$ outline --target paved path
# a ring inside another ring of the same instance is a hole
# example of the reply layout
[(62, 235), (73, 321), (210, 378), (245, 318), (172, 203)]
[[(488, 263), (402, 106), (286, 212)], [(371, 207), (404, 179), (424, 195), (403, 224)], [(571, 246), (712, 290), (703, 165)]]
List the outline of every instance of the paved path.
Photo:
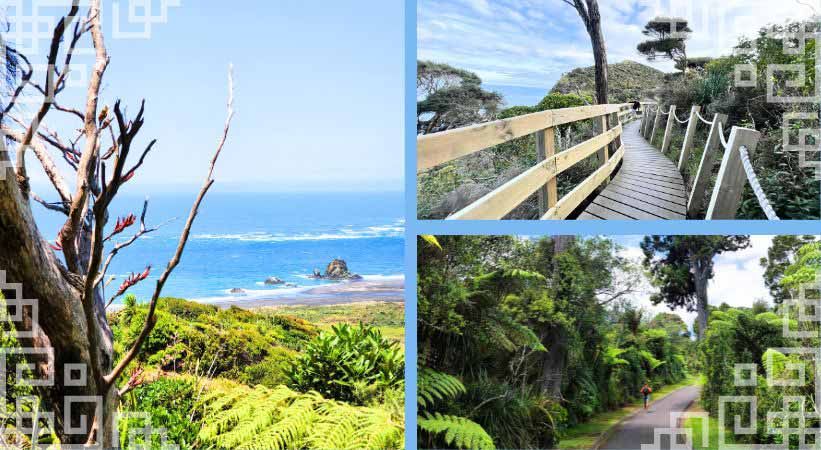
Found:
[[(700, 388), (696, 386), (689, 386), (680, 389), (652, 404), (647, 411), (642, 410), (619, 425), (607, 442), (600, 449), (623, 450), (641, 450), (643, 444), (653, 444), (655, 428), (670, 428), (670, 412), (684, 412), (692, 402), (698, 399)], [(662, 438), (661, 449), (669, 449), (669, 438)]]
[(687, 198), (682, 177), (674, 163), (651, 145), (640, 134), (640, 121), (635, 121), (624, 126), (622, 140), (625, 150), (622, 166), (608, 185), (585, 209), (579, 216), (579, 220), (685, 220)]

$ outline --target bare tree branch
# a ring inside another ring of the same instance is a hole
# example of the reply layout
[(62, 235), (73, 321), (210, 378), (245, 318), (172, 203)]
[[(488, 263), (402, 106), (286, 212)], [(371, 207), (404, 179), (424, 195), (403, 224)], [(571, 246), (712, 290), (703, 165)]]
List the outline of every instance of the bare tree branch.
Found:
[(56, 62), (59, 52), (60, 44), (67, 28), (75, 18), (79, 10), (79, 0), (73, 0), (71, 8), (67, 16), (63, 17), (55, 28), (53, 34), (48, 59), (48, 69), (46, 75), (46, 86), (50, 95), (46, 95), (37, 113), (26, 131), (17, 154), (16, 166), (18, 182), (21, 186), (21, 191), (25, 197), (29, 191), (28, 178), (26, 174), (25, 161), (25, 151), (30, 146), (39, 126), (47, 114), (52, 105), (53, 97), (55, 90), (55, 85), (54, 72), (51, 68), (55, 67)]
[[(40, 139), (34, 139), (30, 142), (30, 146), (41, 164), (46, 174), (63, 202), (70, 202), (71, 198), (70, 189), (56, 167), (54, 162)], [(6, 126), (2, 126), (3, 134), (14, 141), (22, 144), (25, 139), (24, 135), (11, 129)]]
[[(81, 222), (87, 210), (88, 200), (88, 194), (91, 184), (91, 179), (96, 168), (96, 163), (98, 148), (98, 139), (96, 118), (100, 91), (103, 77), (109, 62), (100, 20), (100, 0), (93, 0), (89, 9), (88, 21), (95, 50), (95, 65), (89, 82), (86, 100), (86, 111), (84, 117), (84, 133), (86, 138), (85, 147), (77, 171), (76, 193), (73, 197), (69, 216), (61, 232), (64, 257), (68, 269), (73, 272), (80, 272), (76, 238), (81, 226)], [(87, 291), (84, 294), (84, 302), (90, 302), (91, 293)]]
[(179, 263), (190, 235), (191, 228), (197, 215), (202, 201), (215, 180), (212, 178), (216, 163), (226, 142), (234, 113), (233, 104), (233, 67), (230, 67), (228, 79), (229, 91), (227, 110), (228, 109), (227, 117), (222, 135), (210, 164), (208, 172), (203, 185), (191, 209), (186, 223), (179, 240), (175, 254), (158, 280), (148, 308), (148, 312), (144, 326), (133, 345), (124, 355), (115, 367), (112, 372), (105, 376), (105, 381), (110, 387), (138, 353), (143, 343), (153, 329), (155, 322), (155, 312), (158, 300), (164, 285), (168, 278)]

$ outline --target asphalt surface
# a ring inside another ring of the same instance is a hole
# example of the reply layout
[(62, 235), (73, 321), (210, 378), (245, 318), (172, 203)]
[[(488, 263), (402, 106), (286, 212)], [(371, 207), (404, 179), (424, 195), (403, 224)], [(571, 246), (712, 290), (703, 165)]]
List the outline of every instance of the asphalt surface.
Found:
[[(612, 435), (605, 444), (600, 447), (601, 449), (620, 450), (642, 450), (642, 444), (652, 445), (654, 441), (654, 430), (658, 428), (671, 428), (671, 412), (684, 412), (691, 403), (698, 399), (700, 388), (696, 386), (689, 386), (677, 390), (651, 405), (646, 411), (642, 410), (617, 426)], [(670, 449), (669, 437), (661, 437), (660, 446), (654, 446), (651, 448)]]

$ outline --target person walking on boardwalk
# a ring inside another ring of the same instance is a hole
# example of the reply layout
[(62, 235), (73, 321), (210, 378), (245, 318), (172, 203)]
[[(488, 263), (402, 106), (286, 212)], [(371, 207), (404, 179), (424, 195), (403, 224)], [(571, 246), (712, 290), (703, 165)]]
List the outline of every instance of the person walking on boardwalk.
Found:
[(648, 406), (648, 402), (653, 389), (649, 386), (649, 380), (648, 380), (641, 389), (640, 391), (643, 395), (644, 401), (644, 409), (646, 410)]

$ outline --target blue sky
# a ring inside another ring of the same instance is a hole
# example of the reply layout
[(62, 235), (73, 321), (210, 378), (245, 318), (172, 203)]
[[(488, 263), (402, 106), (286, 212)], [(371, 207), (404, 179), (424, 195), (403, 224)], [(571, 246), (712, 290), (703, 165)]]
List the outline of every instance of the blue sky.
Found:
[[(715, 275), (708, 285), (708, 293), (709, 303), (716, 306), (725, 302), (732, 306), (751, 306), (755, 300), (762, 299), (772, 304), (772, 299), (763, 280), (764, 269), (759, 264), (760, 257), (766, 257), (767, 251), (771, 244), (773, 236), (759, 235), (752, 235), (751, 240), (751, 247), (735, 252), (729, 252), (717, 256), (714, 261), (714, 269)], [(643, 256), (640, 245), (643, 236), (614, 236), (613, 240), (624, 247), (622, 254), (638, 263), (642, 262)], [(633, 296), (634, 304), (654, 313), (669, 312), (669, 308), (662, 304), (655, 306), (649, 300), (653, 288), (645, 285), (641, 292)], [(691, 328), (696, 316), (695, 312), (688, 312), (683, 309), (678, 309), (673, 312), (679, 315)]]
[[(488, 85), (528, 87), (549, 90), (561, 75), (577, 67), (593, 65), (589, 38), (576, 11), (561, 0), (417, 0), (419, 58), (452, 64), (478, 73)], [(769, 0), (599, 0), (610, 63), (628, 60), (645, 62), (634, 48), (644, 38), (640, 31), (649, 18), (659, 15), (674, 15), (688, 18), (694, 33), (688, 44), (688, 53), (692, 56), (716, 56), (728, 53), (741, 35), (753, 33), (768, 23), (780, 23), (789, 18), (804, 18), (821, 9), (817, 6), (818, 0), (784, 0), (776, 2)], [(672, 64), (667, 61), (651, 64), (664, 71), (673, 71)]]
[[(401, 1), (349, 0), (342, 2), (311, 0), (243, 1), (240, 6), (216, 0), (177, 0), (181, 5), (169, 8), (166, 22), (153, 25), (150, 39), (116, 39), (113, 33), (112, 0), (104, 0), (104, 24), (111, 61), (105, 80), (103, 103), (112, 104), (117, 97), (135, 114), (143, 97), (147, 99), (147, 121), (140, 137), (160, 139), (158, 145), (132, 186), (197, 187), (201, 182), (225, 119), (228, 64), (235, 64), (235, 106), (237, 111), (228, 144), (217, 169), (218, 189), (266, 191), (297, 190), (402, 190), (403, 182), (404, 13)], [(68, 130), (77, 125), (53, 112), (47, 121), (53, 128)], [(86, 86), (80, 81), (64, 97), (63, 104), (81, 98)], [(36, 13), (53, 16), (64, 13), (67, 8), (40, 8)], [(123, 16), (119, 21), (122, 30), (137, 31), (143, 28), (127, 22)], [(44, 180), (42, 173), (32, 173), (35, 184)], [(46, 60), (43, 52), (31, 58), (36, 62)], [(17, 13), (10, 9), (6, 14), (13, 23)], [(78, 57), (78, 64), (89, 63), (88, 57)], [(161, 0), (153, 0), (155, 15)], [(119, 0), (124, 9), (129, 1)], [(29, 167), (38, 165), (32, 157)], [(25, 15), (35, 14), (30, 8)]]

